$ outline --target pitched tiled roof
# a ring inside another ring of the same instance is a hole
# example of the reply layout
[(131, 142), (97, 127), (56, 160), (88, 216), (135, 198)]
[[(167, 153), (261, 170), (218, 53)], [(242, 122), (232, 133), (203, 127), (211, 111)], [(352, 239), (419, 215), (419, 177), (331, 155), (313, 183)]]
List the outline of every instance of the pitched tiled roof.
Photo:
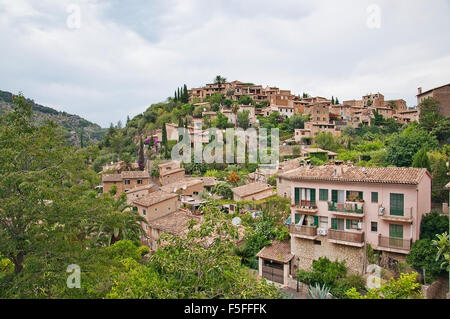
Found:
[(123, 179), (144, 178), (150, 178), (148, 171), (123, 171), (119, 174), (106, 174), (102, 175), (102, 180), (103, 182), (107, 182), (122, 181)]
[(122, 181), (122, 177), (121, 174), (105, 174), (103, 175), (102, 176), (102, 182), (118, 182)]
[(155, 229), (158, 229), (165, 232), (168, 232), (175, 235), (188, 230), (188, 222), (194, 219), (198, 221), (200, 220), (200, 216), (195, 216), (184, 210), (178, 210), (176, 211), (158, 218), (149, 222), (149, 226)]
[(122, 171), (121, 176), (122, 174), (122, 178), (150, 178), (149, 172), (147, 171)]
[(189, 179), (183, 178), (183, 179), (176, 181), (166, 185), (160, 187), (161, 190), (169, 193), (174, 192), (175, 189), (178, 190), (182, 189), (184, 187), (188, 187), (203, 183), (202, 180), (198, 179)]
[[(322, 166), (301, 167), (278, 175), (281, 179), (305, 181), (316, 180), (328, 181), (349, 182), (376, 183), (403, 184), (418, 184), (424, 175), (428, 174), (425, 168), (411, 168), (389, 167), (364, 167), (348, 166), (344, 165), (340, 167), (332, 165), (326, 165)], [(342, 169), (342, 173), (338, 173), (340, 169)]]
[(173, 174), (178, 172), (185, 171), (185, 169), (183, 168), (178, 168), (174, 169), (168, 170), (162, 173), (161, 172), (161, 176), (164, 176)]
[(289, 262), (294, 256), (291, 252), (290, 240), (281, 242), (275, 241), (269, 245), (264, 247), (256, 256), (265, 259), (276, 261), (283, 263)]
[(132, 188), (126, 192), (127, 194), (132, 193), (139, 191), (146, 190), (153, 188), (156, 185), (152, 183), (146, 185), (133, 188)]
[(166, 200), (174, 198), (179, 196), (177, 194), (165, 192), (160, 190), (157, 191), (149, 194), (148, 194), (143, 197), (140, 198), (133, 201), (134, 204), (137, 204), (146, 207), (162, 202)]
[(263, 183), (251, 183), (239, 187), (233, 188), (232, 191), (235, 195), (236, 194), (241, 197), (250, 195), (265, 191), (269, 189), (274, 189), (271, 185)]

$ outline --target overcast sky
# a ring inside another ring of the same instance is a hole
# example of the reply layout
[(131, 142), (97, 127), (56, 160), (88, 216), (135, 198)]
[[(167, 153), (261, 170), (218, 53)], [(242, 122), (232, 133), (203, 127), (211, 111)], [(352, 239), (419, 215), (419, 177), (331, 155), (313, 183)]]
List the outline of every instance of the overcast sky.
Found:
[[(338, 96), (340, 101), (359, 98), (366, 93), (380, 91), (388, 99), (404, 98), (410, 107), (416, 104), (415, 94), (420, 85), (424, 90), (450, 82), (450, 0), (400, 0), (390, 1), (250, 0), (166, 0), (162, 1), (74, 0), (0, 0), (0, 89), (16, 93), (20, 91), (38, 103), (79, 115), (104, 127), (142, 112), (153, 103), (163, 101), (185, 82), (189, 88), (209, 84), (218, 73), (230, 80), (238, 80), (289, 89), (296, 94), (304, 92), (325, 97)], [(80, 8), (80, 25), (77, 24), (77, 8)]]

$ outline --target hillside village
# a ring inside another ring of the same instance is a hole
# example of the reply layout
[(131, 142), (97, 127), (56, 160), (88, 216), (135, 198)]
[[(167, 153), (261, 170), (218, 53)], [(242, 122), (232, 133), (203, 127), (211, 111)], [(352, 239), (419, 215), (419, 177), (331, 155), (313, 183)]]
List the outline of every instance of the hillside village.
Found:
[[(178, 89), (168, 102), (155, 105), (128, 122), (124, 129), (112, 126), (100, 147), (102, 167), (98, 169), (102, 182), (98, 189), (103, 193), (119, 198), (124, 195), (129, 206), (143, 218), (141, 243), (149, 247), (151, 255), (165, 245), (163, 233), (182, 238), (189, 232), (191, 221), (202, 224), (204, 208), (211, 204), (227, 214), (240, 233), (234, 241), (235, 253), (244, 265), (255, 271), (258, 277), (266, 279), (284, 289), (308, 292), (308, 284), (318, 283), (310, 278), (323, 262), (336, 263), (345, 269), (341, 278), (330, 284), (331, 294), (340, 298), (346, 297), (345, 290), (356, 288), (359, 292), (367, 289), (364, 282), (376, 266), (381, 268), (385, 278), (398, 278), (400, 273), (421, 269), (413, 245), (424, 240), (424, 219), (448, 219), (449, 147), (450, 84), (423, 92), (419, 87), (417, 94), (417, 106), (408, 108), (404, 99), (390, 100), (380, 93), (369, 93), (358, 99), (339, 102), (338, 98), (312, 97), (307, 94), (295, 95), (288, 90), (237, 81), (228, 82), (218, 75), (213, 83), (188, 90), (186, 86)], [(280, 128), (280, 159), (277, 165), (269, 167), (257, 164), (181, 163), (170, 159), (171, 148), (181, 139), (176, 128), (185, 128), (191, 137), (206, 145), (210, 140), (207, 129), (213, 127), (224, 128)], [(428, 275), (421, 273), (424, 295), (432, 299), (437, 286), (444, 284), (438, 280), (440, 271), (428, 269)], [(133, 141), (134, 147), (126, 150), (137, 154), (133, 163), (128, 152), (122, 159), (121, 147), (114, 147), (110, 140), (117, 138), (120, 133), (123, 140)], [(270, 219), (270, 232), (258, 234), (258, 228)], [(259, 235), (263, 238), (258, 243), (254, 242)], [(200, 133), (195, 133), (195, 128), (201, 128)]]

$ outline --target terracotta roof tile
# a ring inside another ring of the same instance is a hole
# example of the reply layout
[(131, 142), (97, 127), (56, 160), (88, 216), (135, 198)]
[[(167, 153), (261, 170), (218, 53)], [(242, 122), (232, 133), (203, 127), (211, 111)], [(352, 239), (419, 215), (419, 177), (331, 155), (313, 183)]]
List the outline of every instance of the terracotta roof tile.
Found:
[(162, 231), (170, 233), (175, 235), (187, 231), (188, 229), (188, 222), (191, 220), (200, 220), (200, 216), (195, 216), (186, 211), (182, 210), (178, 210), (176, 211), (158, 218), (149, 222), (149, 226), (155, 229), (158, 229)]
[(137, 199), (132, 202), (136, 204), (146, 207), (152, 206), (153, 205), (164, 201), (170, 199), (177, 197), (178, 197), (178, 195), (173, 193), (168, 193), (161, 190), (158, 190), (158, 191), (148, 194), (143, 197)]
[[(404, 184), (410, 184), (415, 185), (419, 183), (423, 176), (427, 173), (426, 169), (422, 168), (385, 167), (364, 167), (348, 166), (344, 165), (340, 167), (332, 165), (325, 165), (323, 166), (301, 167), (278, 175), (279, 178), (290, 180), (318, 180), (327, 181), (350, 182), (375, 183)], [(342, 173), (338, 174), (341, 167)]]
[(294, 256), (291, 252), (290, 240), (281, 242), (277, 241), (273, 241), (270, 245), (264, 247), (256, 256), (265, 259), (277, 261), (282, 263), (286, 263), (290, 261)]
[(188, 187), (203, 183), (203, 181), (199, 179), (188, 179), (184, 178), (184, 179), (179, 180), (166, 185), (160, 187), (161, 190), (169, 193), (174, 192), (175, 189), (178, 190), (184, 187)]
[(248, 184), (238, 187), (232, 189), (232, 192), (240, 197), (247, 196), (265, 191), (273, 188), (270, 184), (261, 183), (255, 182), (257, 183), (252, 183)]

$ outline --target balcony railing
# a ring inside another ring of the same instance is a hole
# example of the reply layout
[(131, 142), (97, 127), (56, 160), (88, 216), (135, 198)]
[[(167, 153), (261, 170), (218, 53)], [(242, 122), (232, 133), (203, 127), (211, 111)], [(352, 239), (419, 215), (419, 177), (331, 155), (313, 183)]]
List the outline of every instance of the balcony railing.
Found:
[(312, 209), (317, 208), (317, 205), (315, 201), (301, 200), (300, 199), (299, 203), (295, 203), (294, 206), (299, 207), (314, 208)]
[(306, 226), (294, 225), (290, 225), (290, 232), (293, 234), (304, 236), (310, 236), (312, 237), (317, 235), (317, 227), (315, 226)]
[(410, 208), (406, 208), (403, 210), (403, 214), (399, 215), (397, 211), (397, 214), (391, 214), (394, 213), (389, 210), (387, 210), (383, 215), (382, 213), (381, 218), (387, 220), (391, 221), (408, 222), (412, 222), (413, 210), (413, 209), (411, 206)]
[(363, 214), (364, 212), (364, 202), (351, 202), (347, 201), (344, 203), (328, 202), (328, 207), (329, 211), (337, 212), (350, 213), (359, 214)]
[(354, 232), (350, 232), (332, 229), (329, 229), (328, 233), (328, 237), (329, 239), (343, 241), (355, 243), (362, 243), (364, 240), (364, 232), (357, 232), (359, 233)]
[(411, 239), (407, 239), (390, 237), (379, 235), (378, 240), (378, 246), (383, 247), (396, 249), (407, 250), (409, 251), (411, 247)]

